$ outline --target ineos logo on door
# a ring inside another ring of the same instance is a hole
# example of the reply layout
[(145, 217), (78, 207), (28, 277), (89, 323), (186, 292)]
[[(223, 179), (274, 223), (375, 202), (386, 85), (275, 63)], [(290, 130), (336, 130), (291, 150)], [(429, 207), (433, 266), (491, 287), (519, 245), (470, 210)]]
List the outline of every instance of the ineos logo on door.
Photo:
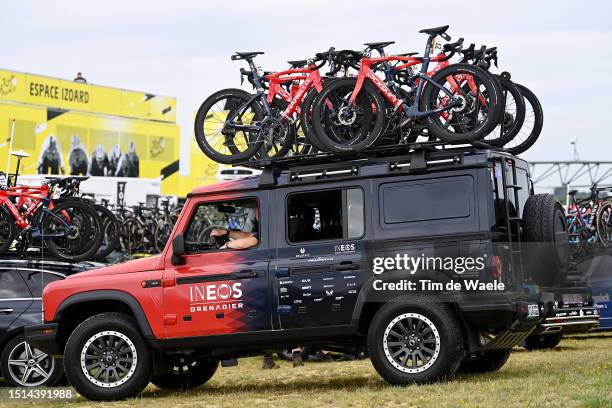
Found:
[(232, 284), (224, 283), (214, 283), (203, 285), (189, 286), (190, 310), (192, 312), (221, 311), (223, 310), (240, 309), (243, 307), (242, 298), (243, 293), (241, 287), (242, 283), (238, 282)]
[(346, 253), (355, 252), (356, 248), (355, 243), (346, 243), (348, 244), (343, 244), (335, 245), (334, 248), (335, 253)]

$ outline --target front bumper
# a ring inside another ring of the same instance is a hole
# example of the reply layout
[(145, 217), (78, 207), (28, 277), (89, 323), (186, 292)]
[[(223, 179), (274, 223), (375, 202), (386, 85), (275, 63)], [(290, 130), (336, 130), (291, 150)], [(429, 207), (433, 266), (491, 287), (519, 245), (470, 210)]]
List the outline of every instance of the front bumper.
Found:
[(57, 341), (57, 335), (59, 327), (58, 323), (48, 323), (46, 324), (34, 325), (25, 327), (25, 333), (26, 341), (32, 346), (52, 356), (61, 356), (64, 350), (60, 348)]

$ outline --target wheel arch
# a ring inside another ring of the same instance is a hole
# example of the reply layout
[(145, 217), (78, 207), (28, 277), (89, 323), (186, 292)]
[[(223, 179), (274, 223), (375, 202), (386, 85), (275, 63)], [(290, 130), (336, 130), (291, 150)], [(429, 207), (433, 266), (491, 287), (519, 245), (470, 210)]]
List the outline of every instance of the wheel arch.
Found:
[(118, 290), (95, 290), (75, 294), (67, 298), (60, 304), (55, 313), (53, 320), (60, 323), (60, 328), (58, 334), (58, 344), (63, 348), (67, 341), (70, 334), (76, 326), (89, 317), (106, 312), (117, 312), (125, 314), (133, 318), (136, 322), (140, 331), (145, 339), (150, 345), (155, 346), (154, 335), (146, 315), (142, 307), (136, 298), (129, 293)]

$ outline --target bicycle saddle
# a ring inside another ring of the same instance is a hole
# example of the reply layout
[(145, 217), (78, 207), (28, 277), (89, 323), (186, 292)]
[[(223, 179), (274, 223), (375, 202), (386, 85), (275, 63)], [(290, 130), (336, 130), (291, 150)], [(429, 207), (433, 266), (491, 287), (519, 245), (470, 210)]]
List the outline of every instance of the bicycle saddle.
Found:
[(572, 190), (568, 192), (568, 195), (573, 196), (579, 191), (576, 190)]
[(386, 41), (384, 42), (377, 42), (365, 43), (364, 45), (368, 46), (370, 48), (374, 49), (383, 48), (387, 46), (395, 43), (395, 41)]
[(420, 30), (419, 33), (423, 33), (431, 35), (439, 35), (446, 32), (448, 30), (449, 26), (450, 25), (447, 25), (443, 26), (425, 29)]
[(254, 52), (235, 52), (235, 55), (232, 55), (231, 58), (233, 60), (246, 59), (250, 59), (258, 55), (264, 54), (264, 52), (261, 52), (258, 51)]
[(307, 65), (308, 60), (304, 59), (305, 60), (297, 60), (287, 61), (291, 66), (296, 67), (302, 67), (306, 65)]

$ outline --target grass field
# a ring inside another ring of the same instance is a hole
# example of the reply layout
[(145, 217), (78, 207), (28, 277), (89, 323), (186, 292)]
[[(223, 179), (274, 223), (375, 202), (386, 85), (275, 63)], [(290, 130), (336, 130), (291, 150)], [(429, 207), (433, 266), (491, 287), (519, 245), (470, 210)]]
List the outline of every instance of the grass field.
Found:
[[(558, 347), (547, 351), (529, 352), (517, 348), (500, 372), (480, 375), (462, 375), (449, 382), (424, 386), (394, 387), (387, 385), (377, 374), (368, 360), (338, 363), (307, 363), (305, 367), (293, 368), (288, 362), (280, 361), (281, 369), (260, 370), (261, 358), (242, 359), (238, 367), (221, 368), (209, 383), (195, 390), (181, 393), (162, 391), (150, 384), (140, 398), (114, 403), (92, 403), (80, 397), (71, 401), (41, 402), (0, 400), (1, 407), (140, 407), (155, 408), (194, 407), (237, 407), (242, 408), (267, 407), (510, 407), (612, 407), (612, 333), (565, 338)], [(6, 399), (6, 388), (0, 387), (0, 394)]]

